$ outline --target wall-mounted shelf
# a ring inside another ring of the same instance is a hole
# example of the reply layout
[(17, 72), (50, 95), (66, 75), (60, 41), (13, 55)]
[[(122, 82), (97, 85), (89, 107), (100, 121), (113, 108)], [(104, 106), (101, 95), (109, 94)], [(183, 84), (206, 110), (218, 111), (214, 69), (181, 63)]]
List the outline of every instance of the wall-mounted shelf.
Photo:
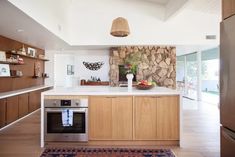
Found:
[[(4, 66), (5, 65), (8, 71), (8, 68), (10, 71), (10, 76), (8, 73), (8, 76), (4, 77), (5, 76), (0, 77), (0, 93), (5, 92), (12, 92), (30, 87), (34, 87), (39, 85), (43, 85), (45, 83), (45, 79), (40, 75), (40, 78), (36, 79), (32, 78), (35, 74), (35, 68), (39, 69), (40, 73), (45, 73), (45, 64), (48, 60), (45, 55), (45, 50), (38, 48), (33, 45), (29, 45), (25, 43), (8, 38), (4, 37), (5, 36), (0, 35), (0, 51), (6, 52), (5, 53), (4, 58), (13, 58), (12, 59), (8, 59), (6, 60), (11, 62), (4, 62), (6, 61), (0, 62), (0, 64)], [(25, 51), (30, 53), (25, 53), (19, 52), (23, 50), (24, 50), (25, 48)], [(31, 54), (35, 54), (33, 58)], [(18, 75), (22, 75), (21, 77), (17, 77)], [(30, 51), (29, 48), (33, 48)], [(19, 64), (21, 63), (25, 63), (23, 64)], [(9, 64), (9, 68), (8, 67)]]
[(32, 78), (36, 79), (41, 78), (43, 77), (37, 76), (32, 76)]
[(32, 76), (32, 78), (36, 79), (40, 78), (45, 79), (45, 78), (49, 78), (49, 76), (45, 77), (41, 76)]
[(80, 84), (83, 86), (87, 85), (92, 86), (92, 85), (95, 86), (108, 86), (109, 84), (109, 82), (107, 81), (95, 82), (91, 81), (87, 81)]
[(0, 78), (21, 78), (23, 76), (1, 76)]
[(19, 56), (33, 59), (45, 61), (50, 61), (48, 59), (44, 59), (36, 57), (34, 57), (26, 55), (16, 53), (8, 52), (6, 53), (14, 55), (19, 55)]
[(24, 65), (24, 63), (14, 62), (4, 61), (0, 61), (0, 64), (5, 64), (18, 65)]

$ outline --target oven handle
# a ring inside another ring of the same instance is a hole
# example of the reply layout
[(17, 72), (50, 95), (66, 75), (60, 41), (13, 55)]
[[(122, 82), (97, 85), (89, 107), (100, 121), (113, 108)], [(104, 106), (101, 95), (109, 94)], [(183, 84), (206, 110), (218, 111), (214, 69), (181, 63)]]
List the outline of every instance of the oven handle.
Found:
[[(62, 109), (60, 108), (45, 108), (45, 112), (61, 112), (66, 109), (69, 109), (67, 108)], [(70, 109), (74, 112), (87, 112), (87, 108), (75, 108), (77, 109), (74, 108)]]

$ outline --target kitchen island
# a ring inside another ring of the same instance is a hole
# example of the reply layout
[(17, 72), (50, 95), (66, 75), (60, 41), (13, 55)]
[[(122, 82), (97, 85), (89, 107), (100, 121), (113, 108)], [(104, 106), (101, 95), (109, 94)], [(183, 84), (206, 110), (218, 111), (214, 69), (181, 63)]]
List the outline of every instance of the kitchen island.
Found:
[(83, 86), (85, 87), (69, 88), (56, 88), (42, 93), (41, 125), (41, 147), (44, 147), (45, 143), (45, 136), (46, 128), (44, 116), (45, 116), (45, 110), (44, 101), (49, 99), (53, 100), (57, 99), (60, 100), (79, 99), (83, 100), (87, 99), (88, 105), (87, 127), (88, 141), (84, 142), (77, 142), (78, 145), (100, 145), (98, 146), (107, 145), (173, 145), (178, 146), (180, 143), (180, 94), (178, 91), (162, 87), (158, 87), (148, 90), (139, 90), (135, 88), (129, 90), (125, 87), (105, 87)]

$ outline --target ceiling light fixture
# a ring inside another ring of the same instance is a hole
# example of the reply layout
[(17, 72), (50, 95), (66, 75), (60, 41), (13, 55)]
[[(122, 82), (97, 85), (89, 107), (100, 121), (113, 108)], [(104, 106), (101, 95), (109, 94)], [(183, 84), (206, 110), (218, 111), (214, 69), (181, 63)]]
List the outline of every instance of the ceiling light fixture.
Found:
[(20, 33), (20, 32), (24, 32), (24, 30), (22, 29), (17, 29), (16, 31)]
[(130, 33), (129, 25), (127, 20), (126, 19), (122, 17), (119, 17), (113, 20), (110, 34), (115, 37), (125, 37), (129, 35)]

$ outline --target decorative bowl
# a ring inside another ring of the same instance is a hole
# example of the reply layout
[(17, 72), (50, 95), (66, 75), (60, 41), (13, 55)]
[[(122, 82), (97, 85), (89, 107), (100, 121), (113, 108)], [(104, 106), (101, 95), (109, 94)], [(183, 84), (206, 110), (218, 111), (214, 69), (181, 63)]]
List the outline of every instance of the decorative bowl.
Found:
[(139, 84), (135, 86), (137, 87), (135, 88), (142, 90), (146, 90), (151, 89), (155, 86), (153, 85), (143, 85)]

